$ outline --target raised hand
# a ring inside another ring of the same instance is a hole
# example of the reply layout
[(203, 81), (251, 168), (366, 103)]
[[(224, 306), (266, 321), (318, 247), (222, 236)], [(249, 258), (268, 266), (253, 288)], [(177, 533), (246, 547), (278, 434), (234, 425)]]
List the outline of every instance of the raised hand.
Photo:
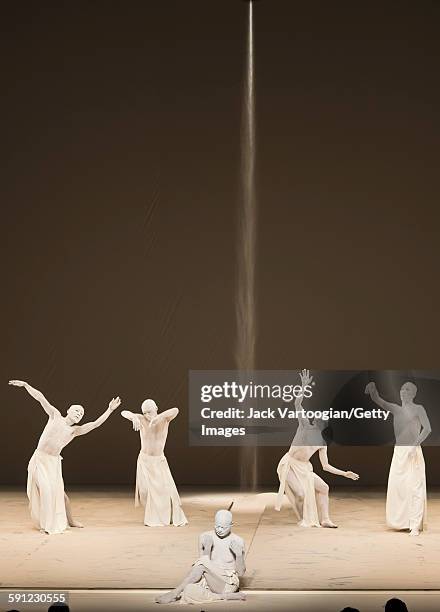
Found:
[(303, 388), (306, 386), (311, 384), (313, 380), (313, 376), (310, 376), (310, 370), (306, 369), (304, 369), (299, 373), (301, 381), (301, 384)]
[(351, 471), (346, 471), (345, 473), (345, 477), (350, 479), (353, 480), (357, 480), (359, 479), (359, 475)]
[(376, 391), (376, 386), (375, 382), (370, 382), (366, 385), (365, 390), (365, 394), (370, 395)]
[(23, 381), (17, 380), (10, 380), (8, 384), (13, 386), (24, 387), (27, 383)]
[(121, 402), (121, 401), (120, 397), (116, 397), (111, 400), (109, 404), (108, 409), (113, 412), (116, 409), (120, 406)]

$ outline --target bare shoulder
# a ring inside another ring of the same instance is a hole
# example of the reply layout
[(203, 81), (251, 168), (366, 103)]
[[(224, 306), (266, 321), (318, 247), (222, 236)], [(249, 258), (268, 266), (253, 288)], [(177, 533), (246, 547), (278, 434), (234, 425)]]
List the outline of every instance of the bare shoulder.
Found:
[(207, 537), (213, 537), (213, 531), (207, 531), (200, 534), (199, 539), (202, 540), (206, 538)]
[(421, 405), (415, 404), (415, 410), (418, 415), (425, 415), (426, 413), (426, 411), (423, 405)]
[(234, 540), (235, 540), (243, 549), (245, 544), (243, 538), (234, 533), (232, 535)]

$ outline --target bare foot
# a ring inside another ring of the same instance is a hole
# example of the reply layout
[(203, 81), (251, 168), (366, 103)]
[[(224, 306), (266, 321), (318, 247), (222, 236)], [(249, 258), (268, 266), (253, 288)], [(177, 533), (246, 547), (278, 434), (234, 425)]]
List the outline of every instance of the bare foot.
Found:
[(321, 521), (321, 526), (327, 528), (337, 528), (338, 526), (329, 519), (328, 519)]
[(414, 528), (410, 530), (410, 534), (408, 535), (413, 536), (419, 536), (420, 534), (420, 532), (418, 528)]
[(155, 599), (156, 603), (162, 604), (166, 604), (171, 603), (177, 600), (179, 596), (175, 590), (173, 590), (159, 596)]
[(79, 528), (84, 528), (84, 525), (78, 521), (74, 520), (73, 520), (69, 522), (70, 527)]

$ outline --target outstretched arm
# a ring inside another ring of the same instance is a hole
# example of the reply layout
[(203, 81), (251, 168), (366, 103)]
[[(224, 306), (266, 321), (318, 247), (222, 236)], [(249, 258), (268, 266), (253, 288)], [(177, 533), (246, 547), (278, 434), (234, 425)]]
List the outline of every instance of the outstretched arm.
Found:
[(121, 416), (132, 422), (133, 428), (135, 431), (139, 431), (141, 427), (141, 419), (142, 415), (138, 414), (136, 414), (130, 411), (125, 410), (121, 412)]
[(60, 412), (53, 406), (50, 403), (44, 396), (41, 392), (34, 388), (26, 382), (18, 380), (10, 380), (9, 383), (11, 385), (20, 387), (24, 387), (29, 394), (40, 403), (43, 408), (50, 418), (54, 418), (56, 415), (60, 415)]
[(349, 471), (344, 471), (334, 467), (329, 464), (327, 452), (327, 447), (319, 448), (319, 457), (323, 470), (333, 474), (343, 476), (350, 479), (355, 480), (359, 480), (359, 475), (353, 472)]
[(152, 426), (157, 425), (165, 421), (169, 422), (175, 418), (176, 418), (179, 413), (179, 409), (177, 407), (166, 410), (161, 413), (160, 413), (150, 421), (150, 426)]
[(389, 411), (394, 415), (399, 406), (396, 404), (386, 401), (380, 397), (375, 383), (371, 382), (367, 384), (365, 389), (365, 393), (370, 396), (373, 401), (383, 409)]
[(418, 415), (420, 420), (421, 428), (422, 428), (419, 434), (418, 438), (416, 442), (416, 446), (421, 445), (424, 440), (428, 437), (432, 430), (426, 411), (423, 406), (419, 406), (419, 410)]
[(84, 435), (97, 428), (105, 422), (113, 411), (122, 403), (119, 397), (118, 397), (111, 400), (107, 409), (99, 418), (92, 422), (84, 424), (85, 425), (75, 427), (75, 436)]

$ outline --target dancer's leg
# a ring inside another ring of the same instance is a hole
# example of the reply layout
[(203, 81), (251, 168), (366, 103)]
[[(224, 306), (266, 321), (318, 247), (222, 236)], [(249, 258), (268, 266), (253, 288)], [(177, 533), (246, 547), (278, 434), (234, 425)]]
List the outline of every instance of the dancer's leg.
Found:
[(203, 575), (206, 570), (202, 565), (194, 565), (187, 576), (178, 587), (156, 598), (156, 603), (170, 603), (178, 600), (185, 587), (189, 584), (194, 584), (200, 581)]
[(227, 600), (245, 600), (247, 596), (243, 593), (238, 591), (225, 593), (224, 591), (226, 584), (221, 578), (213, 574), (208, 570), (204, 571), (204, 576), (208, 585), (210, 589), (214, 594), (218, 594), (219, 598)]
[(286, 483), (289, 487), (295, 499), (296, 507), (297, 514), (300, 521), (303, 519), (304, 492), (303, 488), (299, 480), (293, 470), (289, 469), (286, 480)]
[(331, 528), (337, 528), (336, 524), (332, 522), (329, 516), (329, 487), (325, 481), (316, 474), (314, 474), (314, 482), (317, 502), (320, 519), (321, 526)]
[(73, 518), (72, 513), (70, 500), (66, 493), (64, 493), (65, 506), (67, 519), (68, 523), (71, 527), (83, 528), (84, 526), (83, 524)]

